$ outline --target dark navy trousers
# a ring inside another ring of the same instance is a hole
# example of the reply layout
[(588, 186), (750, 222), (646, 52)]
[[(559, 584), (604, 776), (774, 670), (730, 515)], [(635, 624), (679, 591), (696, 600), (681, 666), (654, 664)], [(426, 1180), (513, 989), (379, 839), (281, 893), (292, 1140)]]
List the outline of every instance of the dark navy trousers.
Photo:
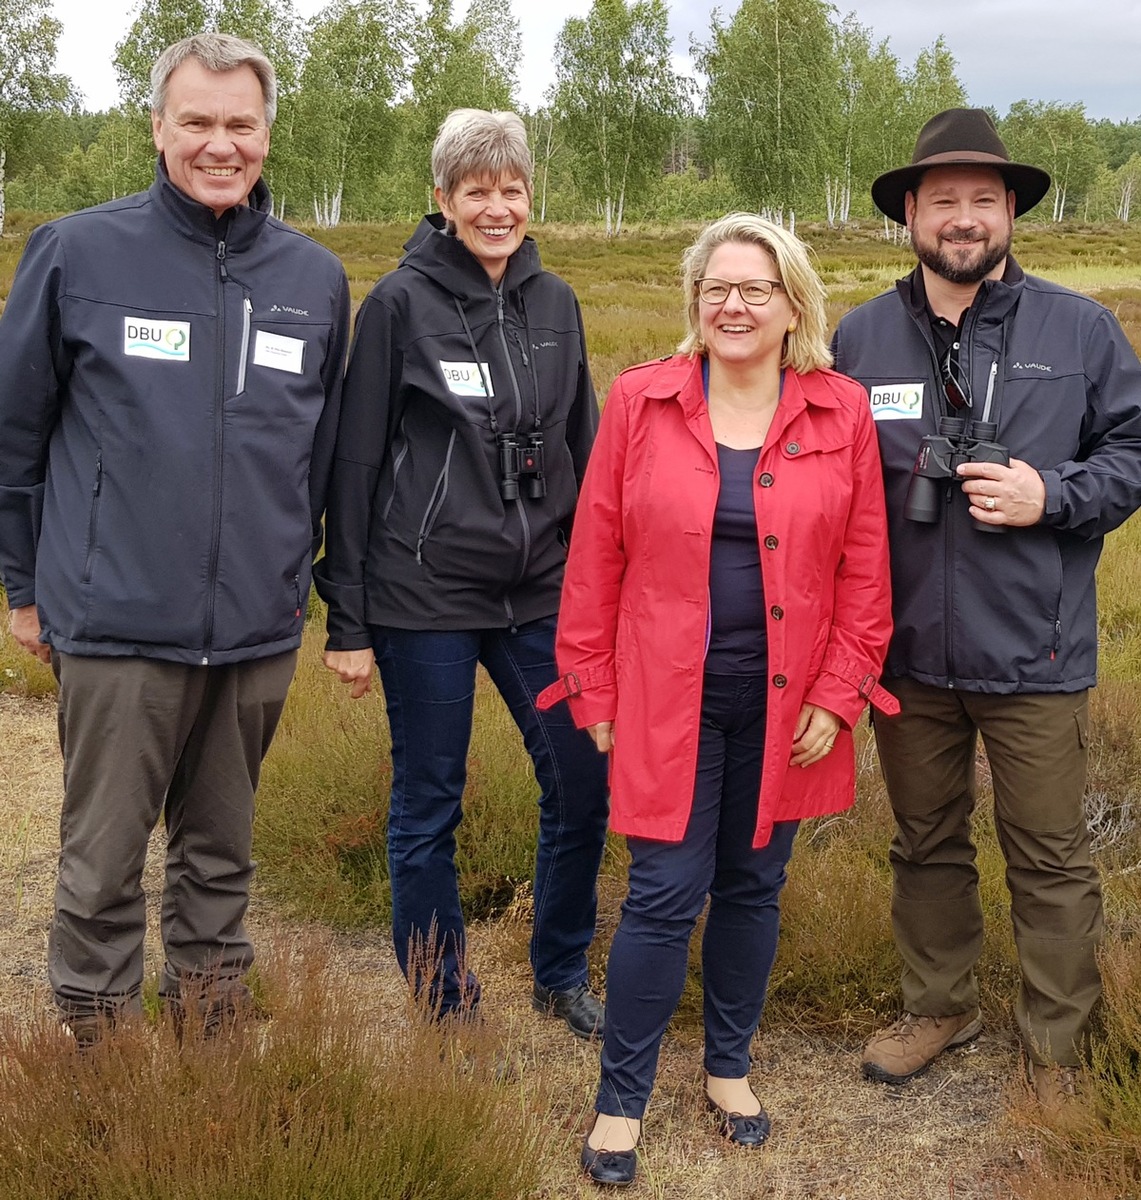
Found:
[(477, 663), (483, 664), (520, 729), (539, 784), (539, 834), (535, 874), (531, 960), (535, 981), (549, 990), (567, 990), (587, 981), (587, 949), (595, 933), (597, 876), (606, 837), (608, 802), (606, 761), (585, 732), (576, 730), (565, 705), (544, 713), (534, 706), (538, 693), (558, 677), (554, 657), (554, 616), (509, 629), (453, 631), (415, 631), (373, 626), (371, 633), (384, 691), (392, 739), (393, 772), (387, 838), (395, 951), (403, 972), (441, 1015), (475, 1006), (479, 1000), (479, 983), (466, 965), (464, 931), (455, 861), (455, 832), (460, 822), (473, 715)]
[(777, 822), (768, 846), (753, 849), (765, 732), (767, 678), (705, 674), (693, 810), (682, 842), (673, 843), (630, 837), (629, 889), (609, 956), (601, 1081), (595, 1108), (603, 1113), (641, 1119), (652, 1088), (663, 1034), (684, 989), (690, 937), (708, 896), (710, 901), (702, 947), (706, 1073), (719, 1077), (742, 1078), (748, 1074), (750, 1042), (759, 1022), (777, 944), (780, 900), (798, 821)]

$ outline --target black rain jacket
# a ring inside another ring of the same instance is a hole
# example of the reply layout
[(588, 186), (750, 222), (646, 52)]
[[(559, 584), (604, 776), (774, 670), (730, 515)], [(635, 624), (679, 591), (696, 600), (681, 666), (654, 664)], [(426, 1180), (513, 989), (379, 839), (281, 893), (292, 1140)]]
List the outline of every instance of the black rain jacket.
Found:
[[(511, 257), (498, 289), (461, 240), (445, 232), (438, 214), (420, 222), (397, 269), (378, 280), (358, 314), (344, 391), (342, 418), (326, 520), (326, 550), (316, 569), (317, 589), (329, 606), (327, 647), (338, 651), (369, 646), (368, 624), (422, 630), (501, 629), (557, 613), (570, 526), (598, 417), (585, 349), (581, 312), (569, 285), (541, 268), (537, 247), (528, 237)], [(502, 497), (499, 436), (539, 433), (543, 444), (544, 497), (529, 496), (525, 477), (516, 499)]]

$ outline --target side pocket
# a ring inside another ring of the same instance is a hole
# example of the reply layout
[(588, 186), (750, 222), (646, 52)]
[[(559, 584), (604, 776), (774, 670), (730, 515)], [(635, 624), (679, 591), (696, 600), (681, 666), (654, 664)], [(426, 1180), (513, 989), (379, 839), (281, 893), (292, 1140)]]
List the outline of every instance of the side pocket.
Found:
[(101, 491), (102, 467), (101, 452), (97, 458), (95, 480), (93, 485), (89, 521), (87, 547), (82, 575), (82, 583), (86, 584), (90, 582), (92, 576), (97, 543), (98, 514)]
[(1084, 752), (1088, 750), (1089, 742), (1089, 701), (1087, 693), (1073, 713), (1077, 732), (1079, 748)]

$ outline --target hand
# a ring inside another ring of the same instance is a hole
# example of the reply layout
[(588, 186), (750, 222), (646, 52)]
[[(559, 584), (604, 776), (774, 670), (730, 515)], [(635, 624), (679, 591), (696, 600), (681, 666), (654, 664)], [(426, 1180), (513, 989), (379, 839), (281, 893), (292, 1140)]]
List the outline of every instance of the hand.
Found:
[(374, 652), (370, 648), (342, 651), (326, 651), (323, 656), (324, 665), (337, 674), (341, 681), (351, 686), (350, 697), (358, 700), (371, 690), (371, 681), (375, 663)]
[(51, 659), (51, 647), (41, 640), (41, 626), (35, 604), (11, 608), (9, 612), (9, 628), (16, 642), (42, 662), (49, 663)]
[(1044, 512), (1046, 494), (1044, 481), (1038, 471), (1022, 460), (1011, 459), (1008, 466), (995, 463), (964, 463), (957, 468), (957, 473), (963, 480), (962, 489), (970, 501), (970, 515), (981, 523), (999, 526), (1030, 526), (1039, 522)]
[(805, 767), (821, 760), (831, 753), (834, 742), (841, 725), (840, 717), (828, 710), (806, 702), (799, 713), (795, 729), (790, 765)]
[(601, 753), (610, 753), (614, 748), (615, 743), (614, 734), (614, 721), (604, 721), (585, 728), (595, 743), (597, 750)]

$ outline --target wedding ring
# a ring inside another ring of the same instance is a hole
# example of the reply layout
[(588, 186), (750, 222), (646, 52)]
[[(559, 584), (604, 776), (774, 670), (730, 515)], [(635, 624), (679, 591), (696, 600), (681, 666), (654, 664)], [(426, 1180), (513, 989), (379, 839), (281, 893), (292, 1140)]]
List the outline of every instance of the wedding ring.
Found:
[(987, 496), (984, 503), (984, 509), (989, 512), (995, 512), (997, 502), (995, 496)]

